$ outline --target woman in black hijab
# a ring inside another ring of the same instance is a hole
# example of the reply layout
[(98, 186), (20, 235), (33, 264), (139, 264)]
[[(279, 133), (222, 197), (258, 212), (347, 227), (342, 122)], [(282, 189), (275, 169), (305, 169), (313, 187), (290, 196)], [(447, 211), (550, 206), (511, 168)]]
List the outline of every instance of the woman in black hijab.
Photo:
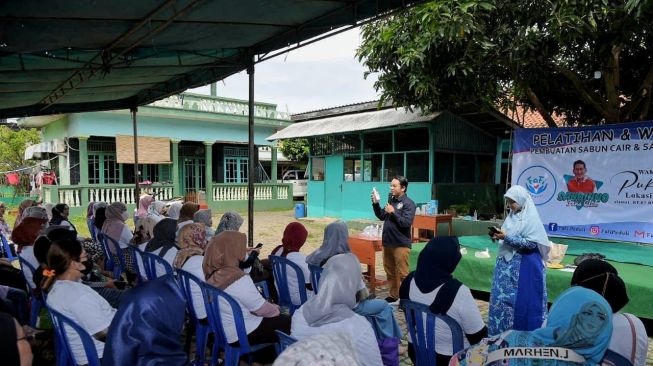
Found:
[[(487, 336), (487, 329), (470, 290), (452, 275), (462, 257), (458, 237), (433, 237), (419, 254), (416, 270), (410, 273), (403, 281), (400, 288), (400, 298), (409, 300), (427, 305), (434, 314), (448, 315), (458, 322), (466, 336), (464, 340), (465, 348), (478, 342)], [(453, 352), (451, 331), (445, 326), (436, 321), (435, 331), (436, 347), (436, 364), (448, 364)], [(411, 338), (409, 337), (408, 353), (411, 359), (415, 364), (415, 353)]]

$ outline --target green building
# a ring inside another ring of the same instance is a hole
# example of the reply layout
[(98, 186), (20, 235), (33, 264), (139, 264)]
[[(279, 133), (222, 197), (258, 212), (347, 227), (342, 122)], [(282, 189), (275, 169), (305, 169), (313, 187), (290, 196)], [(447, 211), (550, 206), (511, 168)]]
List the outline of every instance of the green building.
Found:
[(491, 216), (501, 211), (503, 194), (509, 166), (508, 156), (512, 129), (519, 127), (512, 120), (497, 111), (483, 111), (469, 105), (456, 112), (443, 111), (424, 115), (418, 111), (397, 110), (388, 105), (378, 109), (377, 101), (293, 115), (294, 124), (267, 138), (272, 141), (290, 138), (308, 138), (310, 150), (307, 215), (316, 217), (327, 216), (347, 219), (374, 218), (369, 197), (374, 186), (384, 198), (389, 192), (389, 181), (396, 175), (405, 175), (409, 181), (408, 194), (418, 205), (434, 199), (438, 200), (440, 212), (453, 207), (458, 209), (458, 214), (469, 214), (476, 210), (482, 216)]
[[(247, 184), (249, 179), (255, 179), (255, 210), (292, 207), (292, 186), (288, 184), (277, 184), (276, 143), (267, 142), (266, 137), (292, 124), (288, 115), (276, 110), (276, 104), (255, 103), (254, 143), (257, 148), (254, 161), (250, 162), (248, 155), (248, 101), (187, 93), (181, 93), (138, 108), (137, 116), (138, 156), (141, 187), (164, 200), (180, 196), (206, 203), (209, 207), (220, 210), (247, 208)], [(43, 185), (41, 195), (45, 203), (67, 203), (74, 212), (80, 212), (91, 201), (121, 201), (133, 207), (138, 202), (135, 196), (134, 133), (131, 113), (127, 109), (24, 118), (19, 121), (19, 126), (41, 128), (43, 143), (26, 149), (26, 158), (57, 156), (50, 162), (58, 177), (58, 185)], [(271, 159), (265, 170), (258, 159), (258, 148), (269, 152)], [(248, 177), (249, 163), (256, 166), (257, 177)]]

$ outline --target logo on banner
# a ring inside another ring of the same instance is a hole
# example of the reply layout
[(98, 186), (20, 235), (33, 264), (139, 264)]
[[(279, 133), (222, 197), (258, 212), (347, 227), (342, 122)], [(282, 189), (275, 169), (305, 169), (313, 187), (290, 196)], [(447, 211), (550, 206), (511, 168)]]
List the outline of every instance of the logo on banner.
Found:
[(526, 188), (532, 196), (535, 205), (541, 205), (545, 204), (551, 200), (555, 194), (557, 187), (557, 183), (551, 171), (543, 166), (531, 166), (522, 171), (517, 180), (517, 184), (518, 184)]
[(591, 226), (590, 229), (590, 234), (595, 236), (600, 234), (600, 227), (598, 226)]

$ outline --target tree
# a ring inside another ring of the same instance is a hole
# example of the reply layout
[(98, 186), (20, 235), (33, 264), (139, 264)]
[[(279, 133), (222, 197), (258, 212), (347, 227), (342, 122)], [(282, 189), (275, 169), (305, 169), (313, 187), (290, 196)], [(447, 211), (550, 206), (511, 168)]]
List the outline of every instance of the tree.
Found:
[(308, 160), (309, 148), (308, 140), (303, 138), (297, 138), (293, 139), (286, 139), (281, 141), (279, 146), (279, 150), (289, 159), (294, 162), (305, 162)]
[(395, 106), (416, 106), (428, 111), (447, 109), (455, 110), (470, 101), (481, 106), (512, 110), (518, 106), (539, 112), (551, 127), (556, 126), (551, 113), (564, 116), (569, 125), (610, 123), (652, 119), (651, 96), (653, 81), (653, 2), (642, 0), (496, 0), (436, 0), (362, 27), (362, 44), (357, 53), (370, 72), (380, 73), (374, 88), (382, 91), (381, 102), (391, 98)]
[(34, 129), (25, 129), (13, 130), (6, 126), (0, 126), (0, 171), (8, 171), (17, 169), (26, 165), (24, 158), (24, 153), (27, 146), (41, 142), (40, 141), (40, 134), (38, 130)]

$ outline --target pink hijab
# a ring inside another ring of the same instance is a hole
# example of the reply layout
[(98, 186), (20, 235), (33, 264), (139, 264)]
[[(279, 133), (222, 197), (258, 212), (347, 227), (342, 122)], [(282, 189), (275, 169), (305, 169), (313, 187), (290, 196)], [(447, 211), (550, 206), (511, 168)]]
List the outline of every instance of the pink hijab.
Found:
[(149, 195), (143, 195), (139, 200), (139, 205), (138, 210), (136, 216), (143, 220), (146, 216), (147, 217), (149, 205), (153, 202), (154, 202), (154, 198), (153, 196), (148, 194)]
[(122, 212), (125, 212), (127, 209), (126, 205), (120, 202), (114, 202), (106, 208), (105, 214), (106, 218), (102, 228), (102, 232), (106, 235), (119, 242), (122, 232), (123, 228), (126, 225), (124, 221), (122, 216)]

